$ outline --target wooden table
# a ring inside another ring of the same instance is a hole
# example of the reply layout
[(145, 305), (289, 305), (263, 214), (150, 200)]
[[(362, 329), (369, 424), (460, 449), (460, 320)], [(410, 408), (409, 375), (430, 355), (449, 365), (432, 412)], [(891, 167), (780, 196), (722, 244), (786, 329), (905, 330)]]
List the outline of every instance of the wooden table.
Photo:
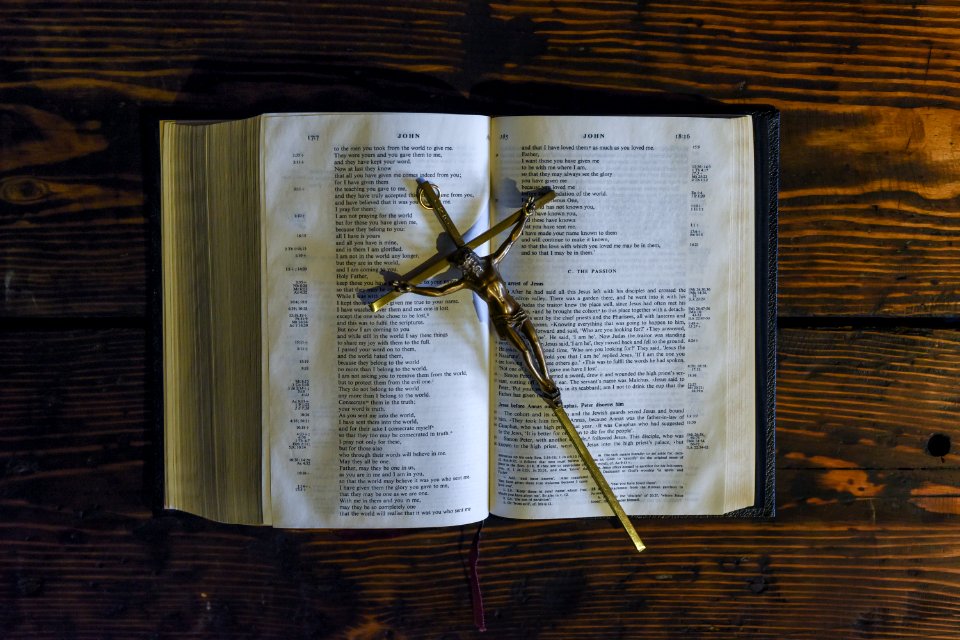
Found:
[(779, 299), (778, 514), (775, 521), (636, 520), (650, 551), (631, 555), (613, 521), (487, 522), (480, 567), (491, 638), (960, 638), (960, 471), (957, 454), (960, 348), (960, 7), (940, 3), (648, 2), (565, 0), (518, 2), (232, 2), (7, 2), (0, 7), (0, 324), (0, 638), (474, 638), (466, 567), (473, 527), (419, 530), (383, 537), (228, 526), (155, 510), (158, 438), (152, 382), (154, 328), (148, 265), (152, 242), (145, 176), (150, 146), (141, 129), (146, 113), (196, 109), (250, 112), (311, 104), (330, 84), (350, 84), (354, 96), (375, 98), (423, 90), (445, 95), (467, 92), (481, 81), (549, 82), (615, 91), (653, 90), (775, 105), (783, 113)]

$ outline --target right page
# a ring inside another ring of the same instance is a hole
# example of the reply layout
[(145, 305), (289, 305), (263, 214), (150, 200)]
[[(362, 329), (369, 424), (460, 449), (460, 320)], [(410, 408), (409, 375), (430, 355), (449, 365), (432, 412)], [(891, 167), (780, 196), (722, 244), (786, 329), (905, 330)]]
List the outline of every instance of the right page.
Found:
[[(491, 128), (493, 217), (500, 220), (518, 207), (523, 193), (550, 186), (558, 197), (534, 216), (500, 268), (504, 278), (533, 321), (568, 413), (627, 513), (640, 515), (719, 514), (754, 504), (755, 441), (754, 175), (751, 117), (521, 117), (496, 118)], [(612, 514), (546, 403), (536, 396), (510, 348), (501, 342), (495, 350), (491, 463), (491, 512), (507, 517), (542, 518), (597, 516)]]

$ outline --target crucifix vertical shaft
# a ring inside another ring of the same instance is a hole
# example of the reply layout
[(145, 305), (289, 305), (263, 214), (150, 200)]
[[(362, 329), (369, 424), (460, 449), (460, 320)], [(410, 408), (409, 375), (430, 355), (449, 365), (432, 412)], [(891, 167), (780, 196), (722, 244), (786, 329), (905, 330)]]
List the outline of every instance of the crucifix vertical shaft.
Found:
[[(508, 238), (492, 254), (481, 258), (472, 251), (472, 243), (466, 243), (440, 201), (439, 189), (425, 180), (419, 180), (416, 196), (421, 206), (432, 210), (457, 247), (456, 251), (445, 258), (464, 274), (458, 279), (438, 287), (421, 287), (406, 281), (392, 282), (395, 294), (410, 293), (433, 297), (440, 297), (466, 288), (474, 292), (487, 304), (496, 333), (517, 351), (527, 372), (536, 383), (536, 390), (555, 413), (572, 444), (604, 498), (620, 522), (638, 551), (642, 551), (645, 547), (612, 489), (564, 410), (559, 390), (548, 372), (539, 338), (526, 312), (510, 293), (496, 266), (520, 236), (537, 200), (531, 198), (518, 213), (517, 218)], [(384, 298), (370, 306), (375, 311), (388, 301)]]

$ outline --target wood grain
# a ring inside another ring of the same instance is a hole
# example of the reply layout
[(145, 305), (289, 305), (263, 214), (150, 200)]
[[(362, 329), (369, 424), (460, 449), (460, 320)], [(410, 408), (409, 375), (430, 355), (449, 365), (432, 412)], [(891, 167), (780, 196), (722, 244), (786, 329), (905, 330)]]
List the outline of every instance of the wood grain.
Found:
[[(957, 387), (960, 333), (947, 330), (900, 331), (785, 330), (780, 344), (778, 517), (761, 523), (710, 519), (636, 520), (650, 551), (635, 555), (613, 519), (522, 522), (493, 518), (485, 529), (480, 563), (488, 625), (496, 638), (620, 637), (641, 638), (817, 635), (836, 637), (955, 637), (960, 591), (954, 560), (960, 555), (960, 472), (954, 452), (936, 459), (920, 450), (928, 429), (958, 435), (936, 398)], [(0, 334), (0, 439), (4, 444), (0, 458), (0, 574), (7, 582), (0, 634), (13, 638), (172, 636), (402, 638), (473, 637), (465, 566), (474, 527), (384, 532), (285, 531), (220, 525), (182, 514), (156, 511), (155, 456), (158, 441), (149, 404), (148, 336), (140, 329), (21, 331)], [(855, 411), (835, 398), (856, 397), (862, 408)], [(902, 425), (884, 442), (877, 434), (893, 428), (884, 418)]]
[(688, 93), (725, 101), (770, 103), (783, 111), (779, 304), (784, 324), (778, 352), (778, 517), (769, 523), (697, 519), (635, 521), (650, 549), (636, 556), (612, 520), (510, 521), (491, 517), (484, 530), (480, 567), (489, 632), (495, 638), (960, 638), (958, 407), (960, 279), (960, 150), (960, 14), (950, 2), (634, 2), (625, 0), (411, 1), (185, 3), (175, 0), (104, 2), (8, 0), (0, 9), (0, 395), (0, 637), (37, 640), (69, 638), (474, 638), (466, 565), (474, 527), (387, 532), (284, 531), (225, 526), (157, 509), (157, 442), (151, 341), (153, 145), (148, 123), (159, 114), (237, 116), (280, 110), (452, 108), (479, 83), (547, 81), (579, 90)]
[(0, 249), (5, 287), (0, 312), (4, 316), (140, 315), (146, 307), (150, 247), (144, 207), (144, 156), (152, 154), (139, 128), (144, 109), (202, 109), (218, 115), (367, 104), (378, 97), (387, 109), (399, 95), (459, 95), (481, 80), (548, 81), (571, 87), (698, 94), (727, 101), (772, 103), (783, 111), (780, 310), (782, 316), (954, 316), (958, 310), (958, 148), (960, 88), (954, 62), (960, 52), (960, 29), (954, 7), (936, 4), (808, 3), (694, 3), (568, 2), (501, 4), (423, 2), (394, 6), (366, 3), (319, 4), (236, 2), (228, 10), (173, 2), (129, 3), (5, 3), (0, 9), (0, 88), (4, 93), (0, 131)]
[(780, 227), (780, 311), (782, 315), (911, 316), (956, 315), (960, 267), (960, 198), (956, 177), (959, 166), (960, 120), (953, 110), (937, 108), (844, 107), (828, 115), (804, 110), (791, 123), (785, 117)]
[(793, 329), (781, 331), (778, 358), (777, 434), (781, 465), (787, 468), (919, 469), (958, 468), (957, 450), (941, 459), (926, 451), (933, 434), (944, 434), (955, 443), (960, 443), (960, 427), (957, 417), (960, 412), (960, 333), (952, 330), (906, 329), (897, 331), (883, 330), (830, 329), (816, 330)]
[[(912, 637), (955, 638), (959, 582), (952, 565), (958, 552), (955, 523), (905, 526), (848, 522), (794, 526), (691, 522), (640, 522), (655, 552), (638, 556), (625, 549), (619, 532), (606, 522), (517, 523), (493, 518), (485, 529), (480, 569), (490, 636), (501, 638), (651, 638), (752, 636), (761, 638), (800, 637)], [(481, 637), (472, 627), (470, 596), (463, 573), (473, 528), (401, 532), (377, 539), (345, 539), (332, 533), (263, 531), (199, 523), (170, 515), (143, 523), (129, 522), (109, 529), (48, 523), (44, 528), (30, 531), (31, 540), (6, 541), (2, 566), (18, 596), (0, 620), (8, 637), (46, 638), (150, 635), (178, 637), (275, 637), (402, 638)]]

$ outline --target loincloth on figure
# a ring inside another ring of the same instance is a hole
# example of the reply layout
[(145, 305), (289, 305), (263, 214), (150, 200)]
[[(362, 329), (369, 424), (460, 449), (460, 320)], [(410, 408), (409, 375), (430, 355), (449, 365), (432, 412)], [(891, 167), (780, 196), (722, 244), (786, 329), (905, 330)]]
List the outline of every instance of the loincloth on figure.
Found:
[(501, 329), (510, 328), (517, 329), (530, 319), (524, 309), (520, 308), (514, 312), (509, 314), (503, 314), (491, 315), (491, 320), (497, 330)]

